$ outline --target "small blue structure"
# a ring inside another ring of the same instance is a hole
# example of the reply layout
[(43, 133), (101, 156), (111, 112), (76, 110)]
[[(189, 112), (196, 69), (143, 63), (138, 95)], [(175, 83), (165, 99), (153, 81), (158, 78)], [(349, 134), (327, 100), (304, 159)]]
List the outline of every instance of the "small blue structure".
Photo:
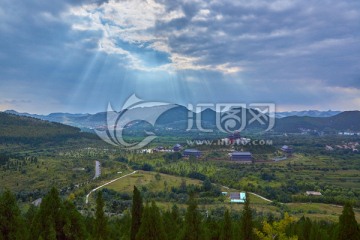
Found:
[(233, 203), (245, 203), (246, 199), (246, 193), (244, 192), (233, 192), (235, 193), (230, 193), (230, 202)]
[(201, 156), (201, 151), (200, 151), (196, 149), (185, 149), (183, 153), (183, 154), (184, 157), (188, 157), (193, 156), (197, 158)]

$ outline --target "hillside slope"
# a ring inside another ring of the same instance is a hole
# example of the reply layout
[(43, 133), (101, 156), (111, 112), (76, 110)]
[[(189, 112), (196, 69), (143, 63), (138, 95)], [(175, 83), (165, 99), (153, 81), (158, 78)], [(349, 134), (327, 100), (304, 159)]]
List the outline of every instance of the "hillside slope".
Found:
[(62, 140), (66, 140), (70, 138), (74, 138), (89, 137), (89, 135), (81, 133), (79, 128), (69, 126), (58, 123), (45, 121), (37, 119), (30, 117), (20, 116), (12, 114), (4, 113), (0, 113), (0, 143), (27, 143), (31, 144), (35, 143), (39, 143), (47, 141), (52, 141), (54, 142)]

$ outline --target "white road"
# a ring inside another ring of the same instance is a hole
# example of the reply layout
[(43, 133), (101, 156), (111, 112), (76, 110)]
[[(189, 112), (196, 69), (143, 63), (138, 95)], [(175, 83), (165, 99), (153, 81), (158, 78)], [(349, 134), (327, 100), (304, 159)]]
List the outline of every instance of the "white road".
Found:
[(91, 190), (86, 196), (86, 204), (88, 204), (88, 202), (90, 194), (103, 187), (120, 179), (131, 175), (136, 173), (138, 171), (135, 171), (131, 173), (125, 175), (112, 180), (106, 183)]
[(249, 193), (258, 197), (268, 202), (274, 202), (272, 200), (268, 199), (257, 194), (252, 192), (249, 192)]
[(101, 165), (99, 161), (95, 161), (95, 175), (93, 179), (95, 179), (99, 177), (100, 177), (101, 173)]

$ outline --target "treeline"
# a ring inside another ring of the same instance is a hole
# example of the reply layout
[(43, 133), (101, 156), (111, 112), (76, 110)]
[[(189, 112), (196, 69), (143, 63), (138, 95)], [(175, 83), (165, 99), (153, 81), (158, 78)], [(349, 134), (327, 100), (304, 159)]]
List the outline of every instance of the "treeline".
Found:
[(303, 217), (297, 221), (286, 213), (279, 219), (272, 217), (264, 218), (254, 218), (248, 194), (240, 217), (234, 217), (233, 213), (226, 210), (221, 218), (214, 218), (206, 214), (205, 216), (200, 213), (194, 193), (190, 195), (186, 212), (182, 213), (175, 204), (171, 210), (163, 211), (153, 202), (144, 202), (140, 191), (134, 186), (131, 211), (126, 211), (121, 217), (108, 217), (105, 212), (105, 205), (101, 191), (97, 194), (95, 210), (93, 214), (84, 216), (78, 211), (70, 200), (62, 200), (54, 187), (43, 199), (40, 207), (31, 206), (26, 214), (22, 214), (11, 191), (4, 191), (0, 196), (0, 239), (32, 240), (37, 239), (47, 240), (64, 239), (86, 239), (103, 240), (110, 239), (151, 240), (230, 240), (275, 239), (284, 240), (288, 239), (311, 240), (331, 239), (338, 240), (360, 240), (360, 231), (352, 207), (348, 202), (344, 207), (338, 223), (332, 223), (323, 221), (319, 222)]

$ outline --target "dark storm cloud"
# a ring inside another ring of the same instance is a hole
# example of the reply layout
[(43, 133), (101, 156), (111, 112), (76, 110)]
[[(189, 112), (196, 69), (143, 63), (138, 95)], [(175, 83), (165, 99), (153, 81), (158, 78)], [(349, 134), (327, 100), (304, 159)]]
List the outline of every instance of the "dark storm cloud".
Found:
[[(281, 79), (288, 81), (295, 80), (299, 78), (320, 79), (332, 85), (338, 85), (348, 87), (360, 87), (359, 74), (360, 32), (356, 30), (360, 28), (360, 1), (279, 1), (275, 2), (267, 1), (213, 1), (209, 3), (205, 1), (190, 5), (168, 1), (168, 9), (181, 8), (186, 15), (186, 20), (178, 19), (168, 23), (158, 23), (157, 31), (169, 34), (170, 46), (177, 52), (192, 56), (201, 58), (201, 64), (220, 64), (224, 63), (241, 64), (250, 71), (249, 75), (259, 78)], [(189, 29), (180, 35), (172, 34), (184, 29)], [(201, 11), (208, 12), (201, 19)]]
[[(124, 71), (119, 65), (120, 58), (116, 56), (110, 57), (103, 53), (98, 52), (98, 40), (104, 33), (97, 31), (74, 31), (72, 27), (72, 19), (62, 15), (72, 7), (91, 2), (99, 5), (105, 1), (49, 1), (45, 0), (33, 1), (4, 1), (0, 3), (0, 33), (1, 37), (0, 52), (0, 87), (1, 91), (0, 98), (0, 105), (11, 106), (24, 111), (37, 112), (41, 111), (50, 112), (56, 109), (69, 109), (69, 111), (95, 111), (88, 107), (89, 94), (97, 87), (95, 82), (99, 78), (103, 78), (104, 85), (113, 79), (121, 77), (121, 73), (114, 74), (113, 69)], [(15, 100), (10, 102), (6, 99), (21, 99), (24, 97), (32, 99), (32, 106)], [(98, 103), (96, 108), (102, 110), (104, 103)], [(87, 84), (83, 84), (80, 91), (78, 85), (85, 79)], [(77, 102), (70, 103), (72, 106), (67, 107), (68, 102), (73, 100)], [(20, 108), (22, 103), (27, 109)], [(109, 68), (103, 72), (103, 68)]]
[[(12, 104), (8, 99), (30, 99), (32, 104), (45, 104), (43, 99), (52, 99), (56, 107), (65, 105), (69, 102), (79, 112), (88, 103), (90, 111), (101, 111), (98, 106), (105, 106), (109, 100), (117, 101), (116, 97), (130, 95), (137, 90), (150, 99), (152, 95), (164, 97), (160, 100), (172, 99), (186, 105), (186, 101), (231, 101), (240, 99), (244, 101), (269, 101), (292, 106), (315, 106), (338, 103), (341, 109), (360, 103), (360, 2), (356, 0), (337, 1), (323, 0), (296, 1), (286, 0), (269, 1), (265, 0), (221, 0), (206, 1), (200, 0), (169, 0), (147, 1), (149, 11), (141, 12), (140, 6), (128, 15), (114, 14), (113, 21), (105, 15), (124, 9), (122, 3), (131, 8), (130, 1), (92, 0), (39, 1), (2, 0), (0, 4), (0, 33), (1, 37), (0, 52), (0, 87), (1, 91), (0, 104)], [(86, 8), (90, 4), (95, 6), (85, 11), (87, 16), (71, 13), (74, 8)], [(171, 12), (178, 13), (176, 17), (163, 16)], [(78, 30), (74, 27), (77, 23), (86, 28)], [(172, 70), (167, 65), (171, 60), (175, 66)]]

